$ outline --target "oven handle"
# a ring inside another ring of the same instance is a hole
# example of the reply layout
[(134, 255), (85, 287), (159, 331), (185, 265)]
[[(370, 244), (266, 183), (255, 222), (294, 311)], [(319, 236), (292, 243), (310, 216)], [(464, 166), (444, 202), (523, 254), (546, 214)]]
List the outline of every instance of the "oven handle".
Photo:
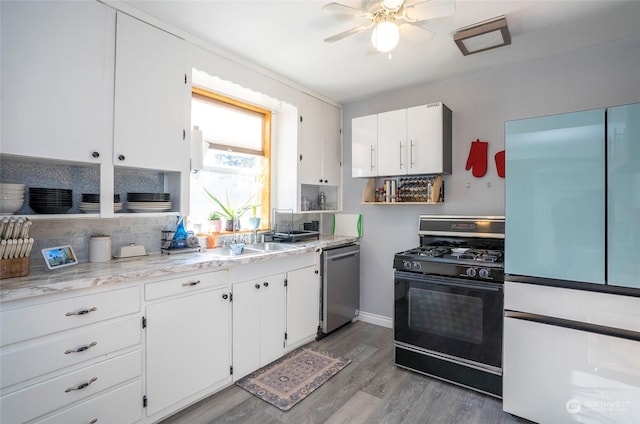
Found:
[(414, 273), (399, 271), (395, 271), (395, 278), (398, 279), (398, 278), (411, 281), (435, 284), (443, 286), (453, 286), (493, 292), (499, 292), (503, 291), (504, 286), (501, 284), (491, 282), (479, 281), (476, 282), (462, 279), (424, 274)]

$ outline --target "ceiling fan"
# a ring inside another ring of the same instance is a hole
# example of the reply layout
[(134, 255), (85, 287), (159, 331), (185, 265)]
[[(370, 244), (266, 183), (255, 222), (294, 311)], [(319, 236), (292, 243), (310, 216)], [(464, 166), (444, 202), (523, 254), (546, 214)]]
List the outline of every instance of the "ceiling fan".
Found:
[(368, 0), (363, 8), (358, 8), (334, 2), (324, 5), (323, 9), (364, 19), (368, 19), (369, 21), (353, 28), (324, 39), (325, 42), (332, 43), (367, 30), (373, 27), (371, 39), (373, 47), (379, 52), (387, 53), (395, 48), (399, 41), (401, 35), (406, 38), (419, 42), (426, 42), (435, 37), (435, 33), (422, 26), (428, 20), (449, 16), (455, 14), (455, 0)]

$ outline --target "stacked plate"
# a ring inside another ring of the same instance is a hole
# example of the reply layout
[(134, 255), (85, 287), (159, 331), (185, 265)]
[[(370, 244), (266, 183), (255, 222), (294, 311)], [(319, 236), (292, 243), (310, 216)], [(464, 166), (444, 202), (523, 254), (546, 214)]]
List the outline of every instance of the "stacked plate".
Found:
[(170, 199), (170, 193), (127, 193), (127, 209), (133, 212), (159, 212), (171, 210), (172, 206)]
[(0, 214), (13, 214), (22, 208), (24, 201), (24, 184), (20, 184), (0, 183)]
[[(100, 194), (88, 193), (82, 193), (82, 200), (79, 206), (80, 210), (86, 213), (96, 213), (100, 211)], [(114, 194), (114, 212), (118, 212), (122, 209), (122, 205), (119, 194)]]
[(31, 187), (29, 189), (29, 205), (36, 213), (49, 214), (63, 214), (69, 211), (72, 206), (72, 189), (37, 188)]

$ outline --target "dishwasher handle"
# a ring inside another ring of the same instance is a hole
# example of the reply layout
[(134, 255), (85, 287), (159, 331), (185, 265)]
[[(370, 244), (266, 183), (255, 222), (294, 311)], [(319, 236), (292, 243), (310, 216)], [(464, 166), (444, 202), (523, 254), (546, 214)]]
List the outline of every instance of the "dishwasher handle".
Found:
[(328, 255), (326, 256), (328, 260), (334, 260), (351, 256), (357, 256), (359, 255), (359, 251), (350, 251), (352, 252), (341, 253), (343, 254), (332, 255)]

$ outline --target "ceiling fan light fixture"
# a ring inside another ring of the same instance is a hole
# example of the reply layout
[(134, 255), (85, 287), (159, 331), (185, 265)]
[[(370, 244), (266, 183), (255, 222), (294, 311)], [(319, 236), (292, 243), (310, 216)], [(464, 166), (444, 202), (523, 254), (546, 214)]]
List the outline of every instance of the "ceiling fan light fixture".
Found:
[(385, 53), (394, 49), (398, 45), (400, 34), (398, 26), (394, 22), (384, 21), (376, 25), (372, 33), (372, 38), (371, 38), (373, 46), (380, 52)]
[(511, 44), (511, 36), (507, 24), (506, 17), (503, 15), (498, 17), (481, 22), (456, 30), (453, 36), (455, 42), (464, 56), (499, 47)]
[(383, 0), (382, 3), (383, 7), (389, 11), (395, 11), (399, 10), (402, 5), (404, 1), (405, 0)]

